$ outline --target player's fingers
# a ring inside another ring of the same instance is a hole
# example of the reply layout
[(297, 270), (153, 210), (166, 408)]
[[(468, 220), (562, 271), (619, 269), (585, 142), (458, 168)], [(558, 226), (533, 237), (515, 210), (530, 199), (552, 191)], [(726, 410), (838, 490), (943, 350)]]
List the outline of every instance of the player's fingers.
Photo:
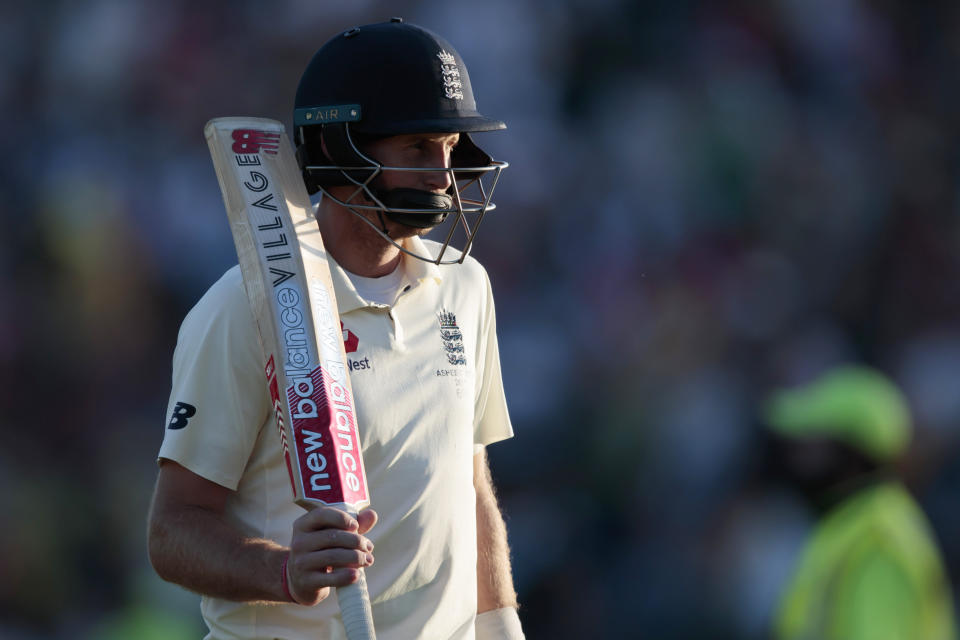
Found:
[(307, 531), (330, 528), (354, 531), (360, 527), (357, 520), (344, 511), (335, 508), (322, 506), (311, 509), (297, 519), (294, 523), (294, 530)]
[(373, 545), (371, 541), (358, 533), (336, 529), (322, 529), (322, 530), (303, 532), (295, 532), (291, 542), (291, 549), (298, 553), (307, 553), (318, 550), (334, 548), (356, 549), (368, 552), (373, 550)]
[(314, 605), (329, 596), (329, 588), (344, 586), (358, 581), (361, 567), (370, 566), (373, 561), (372, 555), (361, 552), (338, 549), (308, 554), (297, 554), (291, 553), (287, 566), (289, 588), (296, 601), (302, 604)]
[(378, 520), (378, 514), (372, 509), (366, 509), (358, 514), (357, 518), (359, 526), (359, 533), (364, 534), (368, 532), (375, 525)]
[(327, 568), (317, 571), (311, 571), (303, 566), (303, 558), (291, 552), (286, 565), (286, 578), (289, 592), (297, 603), (311, 606), (317, 604), (328, 597), (330, 592), (329, 585), (318, 579), (317, 573), (327, 573)]
[(309, 573), (304, 575), (300, 587), (304, 591), (317, 596), (316, 603), (326, 597), (329, 592), (329, 589), (348, 585), (358, 581), (360, 573), (358, 568), (339, 568), (322, 572), (318, 571)]
[(292, 589), (292, 593), (295, 597), (297, 603), (304, 605), (313, 606), (326, 599), (330, 594), (330, 587), (322, 587), (316, 588), (305, 585), (301, 585), (294, 589)]
[(316, 572), (323, 573), (342, 568), (360, 568), (369, 566), (374, 562), (373, 554), (357, 549), (351, 549), (333, 548), (301, 555), (297, 559), (297, 570), (305, 573)]

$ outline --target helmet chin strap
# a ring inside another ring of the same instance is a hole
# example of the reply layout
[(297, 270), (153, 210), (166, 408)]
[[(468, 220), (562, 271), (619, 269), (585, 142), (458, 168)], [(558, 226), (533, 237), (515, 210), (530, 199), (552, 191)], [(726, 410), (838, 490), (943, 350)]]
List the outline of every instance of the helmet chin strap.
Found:
[[(376, 190), (376, 197), (388, 208), (383, 213), (389, 220), (415, 228), (427, 228), (435, 226), (441, 223), (445, 220), (448, 211), (453, 208), (453, 198), (446, 194), (438, 194), (433, 192), (409, 188), (397, 188), (383, 191)], [(438, 210), (438, 213), (417, 213), (397, 212), (389, 211), (394, 208), (401, 209), (415, 209)]]

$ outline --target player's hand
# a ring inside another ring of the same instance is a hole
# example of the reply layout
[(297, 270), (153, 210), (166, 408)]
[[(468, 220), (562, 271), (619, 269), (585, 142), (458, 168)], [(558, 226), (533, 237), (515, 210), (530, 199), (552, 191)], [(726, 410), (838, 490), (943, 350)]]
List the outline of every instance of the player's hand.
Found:
[(330, 588), (348, 585), (359, 580), (359, 570), (373, 563), (373, 544), (363, 535), (375, 525), (378, 515), (371, 509), (363, 510), (356, 519), (338, 508), (318, 507), (309, 511), (294, 522), (290, 552), (287, 564), (287, 574), (288, 586), (292, 596), (300, 604), (315, 605), (330, 595)]

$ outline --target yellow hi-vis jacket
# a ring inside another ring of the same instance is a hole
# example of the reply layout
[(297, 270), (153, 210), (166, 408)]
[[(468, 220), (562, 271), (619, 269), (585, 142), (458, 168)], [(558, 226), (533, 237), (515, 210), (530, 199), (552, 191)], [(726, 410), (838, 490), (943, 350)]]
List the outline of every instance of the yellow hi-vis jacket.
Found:
[(902, 485), (895, 482), (887, 482), (861, 490), (837, 506), (818, 524), (802, 554), (792, 581), (785, 593), (775, 625), (777, 640), (954, 640), (956, 635), (952, 596), (941, 558), (926, 517)]

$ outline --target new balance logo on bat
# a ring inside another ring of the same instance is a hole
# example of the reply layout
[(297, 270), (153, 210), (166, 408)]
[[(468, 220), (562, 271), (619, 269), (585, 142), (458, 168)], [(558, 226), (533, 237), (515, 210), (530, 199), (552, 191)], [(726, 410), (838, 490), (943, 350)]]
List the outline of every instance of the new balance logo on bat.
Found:
[(232, 147), (233, 152), (239, 154), (258, 154), (261, 150), (265, 153), (275, 156), (279, 148), (280, 133), (263, 131), (250, 129), (237, 129), (232, 132), (232, 136), (234, 140)]

